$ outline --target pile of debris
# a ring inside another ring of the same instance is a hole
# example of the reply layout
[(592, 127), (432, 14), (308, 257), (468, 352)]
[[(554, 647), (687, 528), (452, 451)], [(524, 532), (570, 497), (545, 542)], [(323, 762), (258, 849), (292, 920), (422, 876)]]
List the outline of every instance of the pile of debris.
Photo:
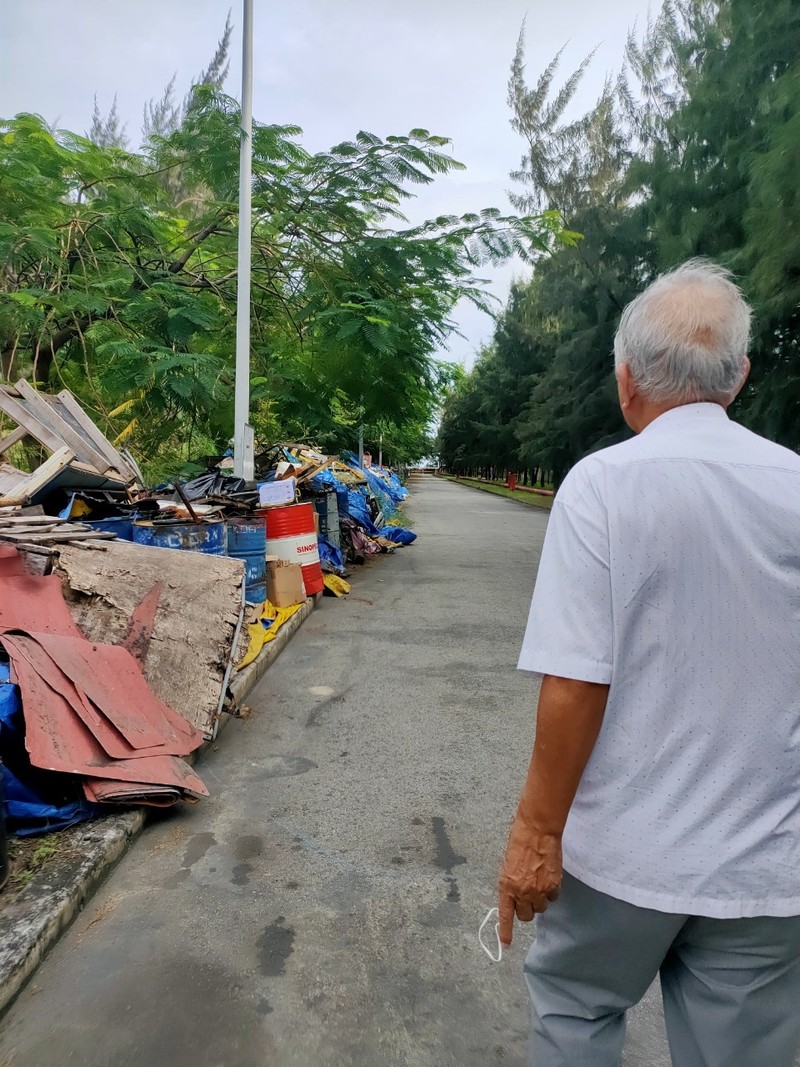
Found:
[[(33, 576), (25, 571), (20, 553), (13, 547), (0, 545), (0, 647), (9, 666), (8, 682), (18, 688), (19, 709), (3, 701), (7, 716), (2, 723), (3, 763), (16, 769), (15, 777), (25, 782), (31, 768), (79, 778), (86, 800), (95, 803), (167, 805), (208, 794), (203, 784), (183, 758), (202, 744), (203, 735), (153, 693), (142, 674), (141, 666), (127, 646), (90, 642), (71, 618), (57, 575)], [(14, 721), (15, 713), (21, 714), (25, 729)]]
[[(406, 490), (395, 472), (352, 455), (329, 456), (310, 445), (282, 441), (258, 452), (253, 482), (233, 477), (231, 455), (208, 458), (202, 474), (149, 488), (129, 452), (116, 449), (68, 392), (46, 396), (23, 381), (0, 389), (0, 424), (17, 426), (0, 439), (0, 757), (11, 774), (18, 833), (46, 831), (85, 818), (109, 804), (165, 805), (207, 794), (185, 758), (215, 735), (221, 712), (237, 710), (232, 672), (248, 665), (311, 597), (349, 593), (348, 568), (415, 540), (415, 534), (399, 524)], [(3, 460), (10, 454), (33, 469), (30, 474)]]

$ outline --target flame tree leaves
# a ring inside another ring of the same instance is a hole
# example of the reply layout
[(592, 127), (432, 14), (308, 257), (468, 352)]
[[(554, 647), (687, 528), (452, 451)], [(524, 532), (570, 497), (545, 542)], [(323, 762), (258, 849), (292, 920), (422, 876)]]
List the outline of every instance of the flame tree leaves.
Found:
[[(211, 86), (195, 88), (180, 127), (164, 137), (153, 132), (143, 154), (51, 129), (37, 116), (25, 115), (0, 123), (0, 346), (4, 378), (28, 375), (42, 385), (68, 384), (112, 433), (124, 433), (146, 453), (175, 452), (190, 437), (212, 449), (226, 444), (231, 431), (235, 311), (239, 105)], [(410, 226), (401, 211), (415, 188), (461, 167), (446, 153), (447, 141), (422, 129), (382, 139), (365, 131), (324, 153), (310, 154), (301, 145), (297, 127), (254, 124), (253, 140), (252, 374), (257, 421), (277, 433), (312, 434), (325, 448), (351, 443), (352, 418), (393, 428), (394, 438), (408, 442), (408, 426), (425, 427), (434, 413), (445, 377), (435, 355), (453, 328), (452, 310), (462, 296), (487, 307), (490, 298), (476, 273), (483, 263), (499, 261), (514, 253), (529, 257), (566, 237), (556, 216), (517, 217), (492, 210)], [(178, 169), (187, 196), (177, 205), (163, 176)]]

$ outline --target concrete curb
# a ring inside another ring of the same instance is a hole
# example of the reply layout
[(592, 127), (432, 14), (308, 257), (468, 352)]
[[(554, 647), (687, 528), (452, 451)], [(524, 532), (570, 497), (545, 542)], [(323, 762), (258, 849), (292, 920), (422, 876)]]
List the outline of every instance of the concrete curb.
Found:
[(257, 659), (241, 671), (234, 671), (228, 685), (234, 706), (241, 706), (247, 697), (298, 630), (315, 609), (317, 602), (312, 596), (282, 628), (274, 640), (266, 645)]
[(0, 1015), (6, 1010), (49, 950), (72, 921), (98, 886), (126, 852), (131, 842), (141, 831), (145, 822), (145, 810), (137, 809), (88, 824), (76, 832), (64, 857), (33, 877), (14, 902), (0, 914)]
[[(76, 830), (64, 855), (35, 875), (12, 903), (0, 913), (0, 1017), (7, 1010), (48, 952), (127, 851), (144, 828), (147, 816), (146, 809), (134, 809), (89, 823)], [(234, 675), (229, 685), (236, 706), (242, 703), (316, 607), (316, 601), (310, 598), (251, 665)], [(220, 731), (231, 716), (225, 714), (220, 723)]]

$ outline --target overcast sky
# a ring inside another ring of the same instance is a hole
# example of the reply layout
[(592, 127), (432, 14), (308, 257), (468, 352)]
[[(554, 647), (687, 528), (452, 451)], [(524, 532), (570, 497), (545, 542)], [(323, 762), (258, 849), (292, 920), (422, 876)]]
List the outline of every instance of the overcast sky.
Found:
[[(506, 94), (508, 72), (522, 20), (527, 14), (527, 68), (531, 82), (562, 45), (567, 44), (563, 69), (570, 72), (594, 46), (600, 46), (578, 100), (585, 110), (598, 95), (606, 73), (618, 70), (628, 29), (647, 18), (647, 0), (333, 0), (255, 0), (255, 58), (254, 115), (261, 121), (300, 124), (308, 150), (324, 149), (365, 129), (380, 135), (403, 133), (420, 126), (453, 139), (452, 151), (468, 170), (440, 179), (421, 192), (408, 210), (414, 221), (441, 213), (459, 213), (492, 206), (508, 211), (508, 172), (519, 163), (524, 146), (510, 128)], [(144, 100), (159, 94), (175, 72), (181, 94), (210, 59), (232, 5), (235, 28), (231, 70), (226, 88), (233, 96), (240, 96), (241, 0), (119, 0), (0, 0), (0, 117), (32, 110), (68, 129), (85, 132), (89, 124), (94, 93), (105, 110), (115, 95), (136, 145)], [(470, 365), (475, 348), (491, 337), (492, 320), (470, 307), (458, 309), (458, 321), (466, 339), (452, 338), (449, 357)], [(489, 272), (495, 293), (504, 298), (513, 274), (523, 268), (510, 266)]]

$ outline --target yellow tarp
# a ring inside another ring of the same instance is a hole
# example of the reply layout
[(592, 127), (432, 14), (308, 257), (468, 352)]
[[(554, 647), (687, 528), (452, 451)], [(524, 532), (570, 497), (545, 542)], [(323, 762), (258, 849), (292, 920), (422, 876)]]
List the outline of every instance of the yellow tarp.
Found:
[(300, 610), (301, 605), (294, 605), (290, 607), (278, 608), (266, 601), (257, 620), (248, 626), (249, 644), (243, 659), (236, 666), (238, 671), (255, 660), (265, 645), (274, 639), (282, 626), (295, 614)]
[(335, 597), (340, 597), (349, 593), (351, 588), (350, 584), (342, 578), (334, 574), (328, 573), (324, 573), (323, 578), (325, 588), (331, 592)]

